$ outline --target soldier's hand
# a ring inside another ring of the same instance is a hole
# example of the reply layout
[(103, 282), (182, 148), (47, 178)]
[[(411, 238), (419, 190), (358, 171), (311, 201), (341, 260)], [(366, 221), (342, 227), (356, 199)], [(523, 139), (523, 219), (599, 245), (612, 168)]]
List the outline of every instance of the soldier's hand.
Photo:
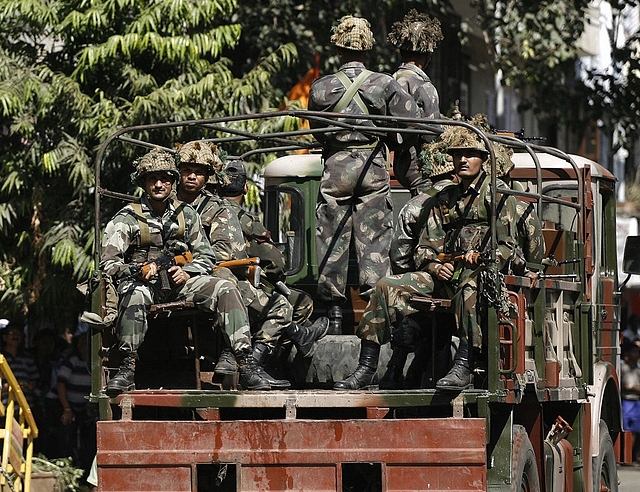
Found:
[(168, 269), (169, 274), (171, 274), (171, 279), (175, 285), (181, 285), (185, 283), (191, 276), (186, 272), (179, 266), (173, 266)]
[(479, 256), (478, 252), (472, 250), (465, 252), (464, 258), (464, 262), (466, 267), (469, 268), (474, 268), (478, 266), (479, 264)]
[(453, 262), (442, 263), (436, 272), (437, 278), (442, 281), (449, 281), (453, 278), (454, 270), (455, 272), (455, 267)]
[(157, 264), (152, 262), (153, 263), (145, 264), (142, 268), (142, 280), (148, 281), (155, 277), (158, 273), (158, 269)]

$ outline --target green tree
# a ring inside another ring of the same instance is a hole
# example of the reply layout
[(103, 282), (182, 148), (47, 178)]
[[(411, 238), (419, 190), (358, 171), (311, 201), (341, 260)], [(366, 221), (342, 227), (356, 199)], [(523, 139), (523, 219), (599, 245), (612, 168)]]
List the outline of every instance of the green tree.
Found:
[[(242, 27), (231, 19), (238, 6), (235, 0), (0, 0), (0, 20), (4, 34), (0, 40), (0, 127), (4, 135), (0, 143), (0, 309), (4, 316), (21, 317), (32, 322), (55, 319), (70, 322), (83, 304), (74, 284), (87, 278), (92, 268), (94, 159), (98, 145), (118, 127), (162, 121), (176, 121), (263, 110), (274, 104), (271, 77), (296, 58), (295, 46), (288, 44), (277, 47), (242, 74), (233, 75), (231, 59), (222, 56), (238, 45)], [(132, 154), (124, 148), (115, 148), (107, 157), (102, 179), (115, 189), (126, 190)], [(168, 132), (160, 143), (165, 145), (193, 135)]]

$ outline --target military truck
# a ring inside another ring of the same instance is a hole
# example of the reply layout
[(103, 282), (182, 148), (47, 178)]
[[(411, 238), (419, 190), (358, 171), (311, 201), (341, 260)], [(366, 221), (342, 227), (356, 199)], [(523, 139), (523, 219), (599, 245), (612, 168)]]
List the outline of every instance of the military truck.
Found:
[[(618, 490), (616, 460), (629, 460), (630, 441), (622, 428), (619, 374), (619, 294), (617, 274), (615, 177), (592, 160), (508, 136), (487, 134), (464, 122), (445, 120), (417, 120), (376, 116), (373, 128), (367, 118), (305, 111), (273, 113), (123, 128), (102, 143), (96, 162), (96, 245), (106, 218), (101, 212), (105, 201), (134, 199), (127, 194), (105, 188), (99, 176), (108, 159), (116, 158), (115, 146), (134, 145), (142, 152), (157, 145), (170, 149), (174, 143), (162, 140), (168, 129), (196, 129), (200, 137), (212, 140), (230, 153), (249, 161), (264, 153), (276, 158), (264, 169), (263, 219), (287, 259), (288, 284), (313, 290), (317, 277), (314, 212), (322, 165), (321, 149), (305, 123), (313, 120), (327, 132), (356, 127), (363, 132), (393, 132), (436, 139), (444, 125), (464, 125), (485, 141), (498, 141), (514, 149), (515, 168), (510, 176), (522, 186), (504, 192), (534, 205), (542, 222), (546, 248), (544, 268), (538, 280), (495, 272), (496, 264), (489, 261), (486, 292), (506, 290), (515, 314), (505, 318), (490, 297), (485, 297), (482, 320), (488, 363), (474, 375), (474, 388), (456, 392), (441, 392), (432, 383), (439, 370), (436, 343), (452, 314), (448, 299), (415, 299), (423, 308), (430, 370), (418, 389), (333, 391), (331, 385), (356, 368), (359, 346), (353, 331), (364, 306), (353, 286), (349, 311), (353, 313), (342, 334), (322, 338), (311, 361), (287, 359), (299, 377), (291, 390), (251, 391), (227, 389), (216, 381), (215, 360), (219, 340), (207, 321), (187, 306), (154, 306), (136, 374), (136, 390), (109, 399), (103, 388), (116, 371), (111, 321), (92, 326), (92, 399), (100, 404), (97, 459), (100, 490), (346, 490), (350, 491), (437, 490), (504, 490), (593, 491)], [(108, 280), (96, 268), (88, 295), (89, 309), (103, 319), (109, 316)], [(266, 131), (260, 122), (297, 122), (294, 130)], [(408, 192), (392, 187), (396, 210), (408, 197)], [(625, 261), (630, 273), (639, 273), (638, 261)], [(384, 348), (378, 375), (382, 375), (389, 348)], [(489, 160), (495, 177), (495, 155)]]

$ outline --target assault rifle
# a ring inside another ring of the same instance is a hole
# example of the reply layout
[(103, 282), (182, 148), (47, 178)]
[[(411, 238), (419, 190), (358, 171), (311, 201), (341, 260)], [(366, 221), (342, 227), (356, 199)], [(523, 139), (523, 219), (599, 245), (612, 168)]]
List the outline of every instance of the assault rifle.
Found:
[[(260, 258), (256, 257), (251, 257), (251, 258), (228, 260), (217, 263), (214, 268), (214, 271), (220, 268), (227, 268), (231, 270), (235, 270), (234, 274), (237, 277), (246, 279), (256, 288), (260, 286), (261, 278)], [(239, 268), (245, 269), (241, 272), (237, 272)]]
[[(458, 262), (463, 261), (465, 257), (465, 253), (454, 254), (444, 253), (438, 253), (438, 261), (443, 263), (454, 262)], [(484, 262), (485, 261), (481, 254), (477, 252), (473, 252), (472, 260), (476, 263)]]
[(118, 280), (118, 283), (128, 280), (138, 279), (143, 277), (150, 271), (152, 263), (156, 265), (162, 292), (167, 292), (171, 290), (171, 286), (168, 275), (168, 269), (174, 266), (183, 266), (193, 261), (193, 256), (184, 242), (175, 242), (172, 246), (167, 248), (160, 256), (135, 265), (133, 266), (129, 275)]
[[(277, 290), (287, 298), (291, 293), (290, 289), (281, 281), (276, 282), (274, 285), (267, 281), (259, 264), (260, 262), (260, 257), (252, 257), (250, 258), (223, 261), (215, 265), (214, 270), (221, 268), (227, 268), (231, 270), (237, 270), (233, 273), (238, 277), (239, 275), (249, 281), (255, 288), (266, 287), (271, 290)], [(238, 268), (245, 268), (244, 273), (237, 272)]]

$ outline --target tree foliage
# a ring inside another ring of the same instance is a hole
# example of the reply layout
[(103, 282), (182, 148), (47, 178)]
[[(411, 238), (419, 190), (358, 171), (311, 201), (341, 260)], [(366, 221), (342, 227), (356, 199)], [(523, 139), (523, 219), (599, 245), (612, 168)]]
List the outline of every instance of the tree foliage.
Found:
[[(82, 304), (74, 284), (87, 278), (92, 268), (94, 159), (98, 145), (118, 127), (163, 121), (177, 121), (262, 110), (274, 105), (271, 77), (296, 59), (296, 48), (284, 42), (240, 75), (234, 75), (231, 60), (223, 55), (238, 46), (242, 26), (231, 19), (237, 9), (236, 0), (0, 0), (0, 19), (4, 35), (0, 40), (0, 125), (4, 134), (0, 146), (0, 309), (5, 317), (23, 316), (25, 320), (72, 322)], [(121, 149), (108, 156), (102, 180), (126, 188), (132, 155)], [(167, 133), (163, 145), (191, 135)]]

